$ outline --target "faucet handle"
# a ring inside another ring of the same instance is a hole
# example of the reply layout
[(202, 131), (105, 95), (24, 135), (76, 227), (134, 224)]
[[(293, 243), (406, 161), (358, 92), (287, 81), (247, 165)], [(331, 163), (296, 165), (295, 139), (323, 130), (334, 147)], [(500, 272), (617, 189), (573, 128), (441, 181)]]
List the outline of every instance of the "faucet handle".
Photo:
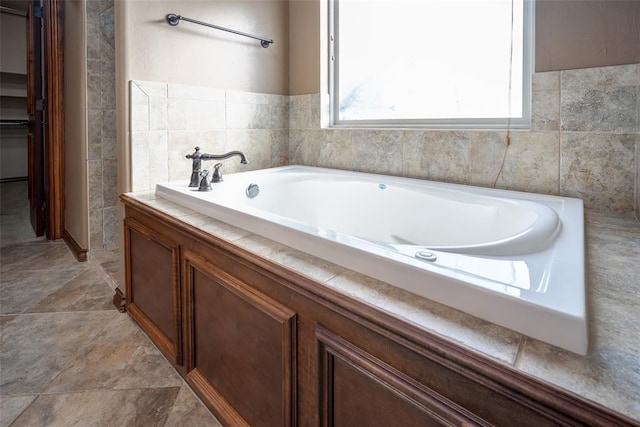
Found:
[(200, 152), (200, 148), (201, 147), (197, 146), (193, 148), (195, 149), (194, 153), (185, 155), (185, 158), (190, 159), (198, 160), (201, 156)]
[(220, 171), (220, 169), (223, 164), (222, 163), (218, 163), (214, 165), (214, 172), (212, 176), (211, 182), (215, 183), (222, 182), (223, 180), (222, 174)]
[(201, 179), (199, 185), (198, 191), (206, 192), (207, 191), (211, 191), (211, 183), (209, 182), (208, 175), (209, 171), (208, 170), (204, 170), (199, 173)]

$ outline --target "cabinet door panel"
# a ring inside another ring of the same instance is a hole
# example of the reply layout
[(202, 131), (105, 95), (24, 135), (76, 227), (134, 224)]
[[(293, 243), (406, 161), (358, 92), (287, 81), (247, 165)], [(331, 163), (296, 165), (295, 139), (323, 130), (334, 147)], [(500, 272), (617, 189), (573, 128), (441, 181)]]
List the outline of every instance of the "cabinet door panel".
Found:
[(266, 426), (286, 426), (292, 424), (294, 405), (294, 376), (295, 313), (268, 297), (250, 288), (194, 254), (187, 254), (186, 259), (188, 322), (188, 375), (193, 385), (201, 391), (212, 408), (222, 418), (229, 416), (229, 422)]
[(316, 336), (320, 345), (320, 368), (321, 410), (322, 426), (348, 427), (357, 425), (376, 426), (389, 426), (396, 425), (406, 427), (445, 426), (458, 425), (462, 426), (481, 425), (489, 425), (482, 420), (452, 402), (340, 337), (317, 325)]
[(180, 261), (179, 254), (179, 246), (160, 236), (155, 234), (137, 222), (128, 220), (126, 224), (126, 233), (127, 293), (127, 305), (130, 315), (140, 324), (150, 337), (171, 360), (178, 365), (182, 364), (181, 337), (181, 302), (179, 276)]

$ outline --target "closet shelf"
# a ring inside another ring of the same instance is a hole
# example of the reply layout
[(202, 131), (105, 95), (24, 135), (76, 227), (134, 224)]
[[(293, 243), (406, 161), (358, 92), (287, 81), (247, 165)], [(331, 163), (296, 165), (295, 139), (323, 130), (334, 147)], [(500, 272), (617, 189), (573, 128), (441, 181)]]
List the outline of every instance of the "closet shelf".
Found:
[(27, 91), (25, 87), (25, 89), (11, 88), (0, 88), (0, 96), (3, 97), (25, 98), (27, 97)]

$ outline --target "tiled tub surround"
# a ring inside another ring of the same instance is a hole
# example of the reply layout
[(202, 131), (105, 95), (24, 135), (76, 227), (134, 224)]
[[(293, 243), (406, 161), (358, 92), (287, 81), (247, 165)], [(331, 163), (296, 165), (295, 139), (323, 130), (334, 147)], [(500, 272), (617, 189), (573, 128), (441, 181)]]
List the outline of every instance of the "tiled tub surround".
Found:
[(290, 106), (289, 163), (402, 176), (491, 187), (498, 176), (496, 187), (516, 190), (581, 198), (589, 210), (632, 212), (640, 197), (638, 142), (640, 99), (640, 64), (533, 74), (532, 126), (530, 130), (512, 131), (504, 169), (498, 175), (505, 148), (505, 131), (392, 129), (384, 130), (321, 128), (321, 111), (326, 102), (317, 94), (292, 96)]
[(342, 292), (347, 296), (364, 302), (432, 333), (438, 334), (523, 372), (562, 387), (640, 421), (640, 367), (637, 356), (640, 352), (639, 330), (640, 316), (637, 306), (640, 293), (640, 267), (637, 262), (640, 257), (640, 223), (629, 213), (600, 213), (588, 212), (586, 216), (587, 293), (591, 349), (587, 356), (576, 355), (409, 293), (387, 284), (232, 226), (163, 199), (157, 198), (152, 191), (129, 194), (134, 198), (162, 212), (169, 214), (186, 223), (315, 279), (320, 284)]
[(86, 1), (87, 65), (87, 102), (88, 154), (87, 165), (89, 184), (89, 193), (90, 249), (111, 249), (117, 247), (119, 240), (119, 234), (117, 204), (118, 204), (116, 138), (115, 73), (114, 0)]
[(252, 170), (291, 164), (298, 164), (492, 187), (494, 180), (498, 188), (582, 198), (587, 209), (603, 211), (639, 212), (640, 199), (640, 141), (640, 64), (540, 73), (533, 75), (532, 121), (531, 130), (513, 130), (503, 170), (499, 173), (505, 147), (505, 131), (328, 128), (321, 126), (321, 116), (328, 117), (328, 99), (318, 94), (289, 96), (254, 93), (165, 83), (130, 81), (131, 123), (132, 191), (152, 189), (157, 182), (189, 179), (191, 165), (183, 158), (198, 144), (204, 152), (217, 154), (233, 150), (245, 151), (250, 161), (249, 166), (241, 165), (233, 159), (224, 162), (223, 172)]
[[(260, 169), (288, 164), (289, 96), (272, 95), (153, 82), (130, 81), (132, 185), (133, 191), (153, 189), (156, 183), (161, 182), (190, 179), (191, 173), (191, 161), (185, 159), (185, 155), (194, 152), (194, 146), (200, 146), (203, 153), (218, 154), (236, 150), (244, 152), (249, 160), (249, 165), (241, 165), (237, 158), (226, 160), (221, 170), (223, 174), (237, 171)], [(202, 168), (212, 170), (215, 161), (203, 162)]]

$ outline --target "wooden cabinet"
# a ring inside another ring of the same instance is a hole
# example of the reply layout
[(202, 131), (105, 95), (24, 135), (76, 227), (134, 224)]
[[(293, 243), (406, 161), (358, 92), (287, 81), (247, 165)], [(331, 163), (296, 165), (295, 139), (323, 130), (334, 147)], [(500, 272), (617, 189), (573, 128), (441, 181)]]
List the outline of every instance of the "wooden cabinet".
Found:
[(176, 365), (182, 365), (182, 335), (180, 269), (180, 257), (178, 244), (151, 229), (140, 224), (134, 220), (126, 219), (125, 225), (126, 293), (128, 312), (147, 333), (150, 338), (167, 357)]
[(185, 302), (187, 308), (185, 322), (188, 341), (187, 377), (198, 393), (206, 398), (217, 412), (222, 412), (233, 425), (285, 426), (295, 425), (293, 410), (295, 399), (295, 341), (296, 331), (295, 312), (230, 275), (218, 267), (192, 252), (186, 252), (185, 257)]
[(348, 298), (296, 272), (262, 258), (157, 211), (132, 198), (124, 196), (128, 311), (172, 362), (175, 367), (223, 424), (233, 426), (366, 426), (497, 425), (514, 426), (589, 425), (639, 425), (633, 421), (596, 404), (539, 381), (512, 368)]
[(482, 420), (430, 389), (369, 353), (318, 325), (316, 329), (316, 336), (320, 344), (320, 373), (322, 426), (352, 426), (356, 425), (377, 426), (417, 426), (466, 425), (482, 424)]

